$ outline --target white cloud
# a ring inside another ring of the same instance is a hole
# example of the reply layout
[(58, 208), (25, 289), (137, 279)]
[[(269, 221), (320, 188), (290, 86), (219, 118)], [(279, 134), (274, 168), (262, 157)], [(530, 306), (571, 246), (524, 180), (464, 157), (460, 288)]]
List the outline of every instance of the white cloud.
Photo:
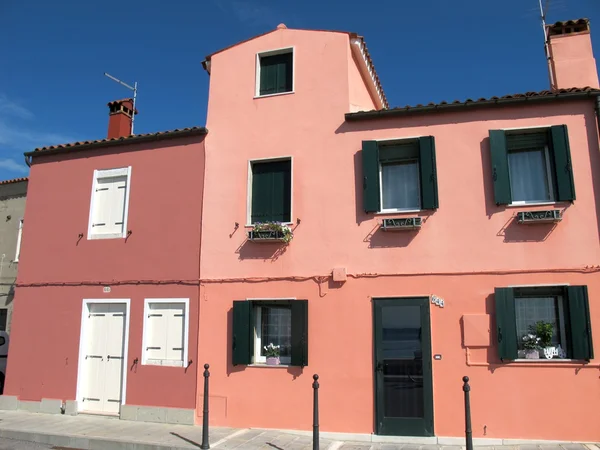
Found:
[(32, 112), (23, 106), (15, 102), (8, 99), (5, 94), (0, 94), (0, 115), (10, 116), (19, 118), (24, 119), (31, 119), (34, 117)]
[(15, 172), (19, 173), (24, 174), (28, 173), (29, 169), (25, 164), (18, 164), (15, 160), (8, 158), (0, 159), (0, 168), (11, 172)]

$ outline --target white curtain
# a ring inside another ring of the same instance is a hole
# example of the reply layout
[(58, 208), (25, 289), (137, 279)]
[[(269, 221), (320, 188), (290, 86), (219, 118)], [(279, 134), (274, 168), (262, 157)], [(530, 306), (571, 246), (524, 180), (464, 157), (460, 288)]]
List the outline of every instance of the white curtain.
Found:
[(409, 162), (405, 163), (382, 164), (382, 205), (383, 209), (420, 209), (420, 204), (418, 168), (418, 162)]
[(510, 177), (512, 197), (513, 201), (546, 201), (550, 200), (550, 196), (548, 186), (548, 179), (546, 167), (545, 150), (535, 150), (531, 151), (513, 152), (509, 153)]

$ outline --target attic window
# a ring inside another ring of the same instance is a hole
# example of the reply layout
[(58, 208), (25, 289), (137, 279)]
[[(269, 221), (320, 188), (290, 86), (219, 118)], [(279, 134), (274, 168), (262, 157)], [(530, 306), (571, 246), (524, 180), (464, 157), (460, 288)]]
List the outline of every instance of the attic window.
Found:
[(294, 86), (293, 73), (294, 69), (293, 64), (293, 48), (283, 49), (261, 53), (257, 55), (256, 91), (255, 95), (259, 97), (294, 92)]

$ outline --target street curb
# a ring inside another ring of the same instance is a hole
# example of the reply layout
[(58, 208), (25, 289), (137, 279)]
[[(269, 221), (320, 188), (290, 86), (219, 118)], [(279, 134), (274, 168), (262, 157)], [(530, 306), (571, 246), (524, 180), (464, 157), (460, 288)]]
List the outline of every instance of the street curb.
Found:
[(78, 450), (168, 450), (197, 450), (199, 446), (189, 445), (174, 446), (160, 443), (142, 443), (130, 440), (110, 439), (69, 435), (64, 435), (42, 432), (28, 432), (16, 430), (0, 429), (0, 437), (16, 440), (19, 440), (61, 447), (66, 447)]

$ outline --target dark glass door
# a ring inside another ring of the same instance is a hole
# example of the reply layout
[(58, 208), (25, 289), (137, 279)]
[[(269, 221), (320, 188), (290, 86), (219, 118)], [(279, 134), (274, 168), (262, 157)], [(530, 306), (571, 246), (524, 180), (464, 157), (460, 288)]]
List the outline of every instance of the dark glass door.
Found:
[(429, 298), (401, 298), (399, 299), (374, 299), (375, 331), (374, 341), (375, 351), (376, 429), (379, 435), (433, 436), (433, 412), (429, 307)]

